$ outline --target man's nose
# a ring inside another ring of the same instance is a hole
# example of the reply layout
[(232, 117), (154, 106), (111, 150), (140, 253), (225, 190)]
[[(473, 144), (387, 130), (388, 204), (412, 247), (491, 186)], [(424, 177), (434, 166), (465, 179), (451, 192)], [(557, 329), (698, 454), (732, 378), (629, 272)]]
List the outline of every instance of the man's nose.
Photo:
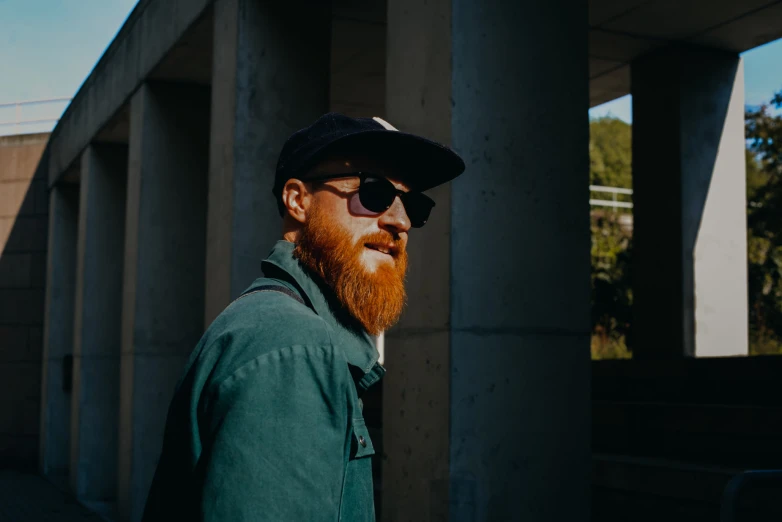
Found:
[(398, 196), (397, 196), (389, 209), (382, 214), (379, 219), (379, 225), (384, 228), (395, 234), (407, 233), (411, 227), (411, 223), (403, 204)]

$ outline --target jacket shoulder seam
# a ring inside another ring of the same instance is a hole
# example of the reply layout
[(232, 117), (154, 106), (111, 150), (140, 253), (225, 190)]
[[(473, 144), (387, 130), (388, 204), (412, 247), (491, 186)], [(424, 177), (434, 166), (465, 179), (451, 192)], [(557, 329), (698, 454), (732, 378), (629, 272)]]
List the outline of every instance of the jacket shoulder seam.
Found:
[(329, 342), (324, 344), (293, 344), (273, 349), (265, 352), (245, 362), (235, 369), (228, 375), (216, 382), (212, 383), (205, 389), (201, 395), (202, 408), (198, 408), (204, 413), (208, 412), (218, 395), (238, 382), (237, 375), (254, 365), (253, 373), (259, 369), (264, 361), (264, 359), (268, 359), (280, 354), (284, 351), (299, 348), (307, 349), (310, 348), (326, 350), (331, 350), (334, 356), (343, 359), (343, 355), (336, 353), (340, 350), (331, 342), (331, 338), (329, 334)]

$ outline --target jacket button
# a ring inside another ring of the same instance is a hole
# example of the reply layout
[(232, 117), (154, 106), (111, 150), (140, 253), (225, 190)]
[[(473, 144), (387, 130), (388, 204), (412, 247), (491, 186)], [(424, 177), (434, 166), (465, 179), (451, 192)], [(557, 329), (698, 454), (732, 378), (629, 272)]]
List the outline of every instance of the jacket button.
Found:
[(362, 447), (366, 447), (367, 445), (365, 440), (363, 436), (359, 436), (359, 443), (360, 443)]

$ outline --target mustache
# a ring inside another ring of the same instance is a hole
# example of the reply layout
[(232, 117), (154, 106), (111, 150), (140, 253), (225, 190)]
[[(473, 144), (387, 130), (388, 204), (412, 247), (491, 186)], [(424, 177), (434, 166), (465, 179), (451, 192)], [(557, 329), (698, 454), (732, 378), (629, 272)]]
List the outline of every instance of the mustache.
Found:
[(386, 248), (392, 256), (396, 257), (405, 252), (406, 246), (406, 242), (388, 232), (381, 232), (383, 231), (365, 235), (360, 238), (359, 244), (366, 246)]

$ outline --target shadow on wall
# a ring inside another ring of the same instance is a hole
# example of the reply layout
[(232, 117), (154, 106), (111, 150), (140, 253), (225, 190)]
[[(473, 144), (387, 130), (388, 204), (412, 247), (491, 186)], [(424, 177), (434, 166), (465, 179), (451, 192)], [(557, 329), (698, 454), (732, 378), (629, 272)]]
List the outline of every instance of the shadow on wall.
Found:
[(47, 155), (45, 151), (50, 133), (0, 136), (0, 381), (3, 385), (3, 392), (0, 396), (0, 468), (36, 468), (39, 438), (45, 286), (47, 254), (49, 197), (47, 189)]

